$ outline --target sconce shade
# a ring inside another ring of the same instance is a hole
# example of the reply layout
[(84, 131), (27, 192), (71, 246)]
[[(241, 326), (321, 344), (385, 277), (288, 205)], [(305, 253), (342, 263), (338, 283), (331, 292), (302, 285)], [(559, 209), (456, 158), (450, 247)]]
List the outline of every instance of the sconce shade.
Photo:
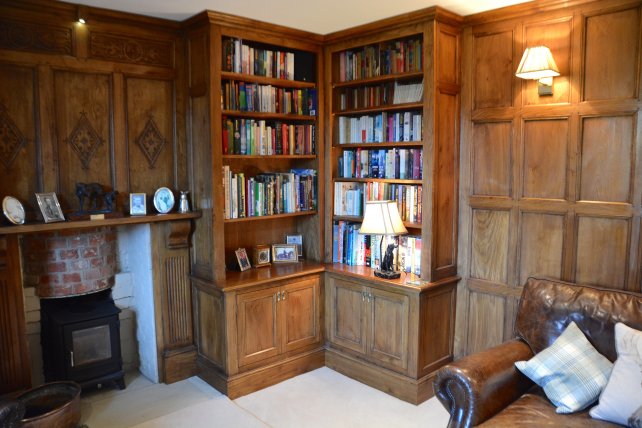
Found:
[(534, 47), (526, 48), (516, 73), (517, 77), (525, 79), (537, 79), (553, 77), (560, 75), (559, 70), (548, 47), (544, 46), (536, 46)]
[(359, 234), (386, 235), (391, 235), (395, 236), (408, 233), (399, 214), (395, 201), (368, 201), (365, 205), (365, 211)]

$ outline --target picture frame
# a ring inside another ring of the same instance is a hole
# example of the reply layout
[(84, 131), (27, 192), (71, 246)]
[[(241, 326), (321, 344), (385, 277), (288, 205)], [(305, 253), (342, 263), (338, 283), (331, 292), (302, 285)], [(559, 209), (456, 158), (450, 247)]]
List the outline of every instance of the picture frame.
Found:
[(269, 245), (257, 245), (253, 250), (253, 257), (252, 261), (255, 268), (257, 268), (271, 265), (270, 260), (270, 255), (271, 249)]
[(165, 187), (160, 187), (162, 188), (157, 189), (154, 195), (153, 200), (154, 208), (161, 214), (165, 214), (170, 212), (175, 204), (175, 200), (173, 192), (169, 188)]
[(146, 193), (130, 193), (130, 202), (129, 207), (130, 211), (130, 215), (134, 216), (135, 215), (147, 215), (146, 202)]
[(298, 250), (296, 244), (272, 244), (272, 262), (277, 263), (298, 262)]
[(235, 251), (236, 256), (239, 266), (240, 270), (243, 271), (247, 270), (251, 268), (251, 265), (247, 254), (245, 248), (240, 248)]
[(9, 221), (15, 225), (21, 225), (25, 223), (26, 216), (24, 208), (22, 204), (19, 200), (14, 197), (10, 196), (5, 196), (2, 203), (3, 212), (5, 216)]
[(301, 234), (296, 234), (298, 235), (286, 235), (286, 243), (289, 244), (293, 244), (297, 245), (298, 257), (303, 258), (302, 247), (303, 238)]
[(53, 191), (48, 193), (36, 193), (36, 198), (43, 217), (45, 223), (57, 222), (62, 221), (66, 221), (56, 195)]

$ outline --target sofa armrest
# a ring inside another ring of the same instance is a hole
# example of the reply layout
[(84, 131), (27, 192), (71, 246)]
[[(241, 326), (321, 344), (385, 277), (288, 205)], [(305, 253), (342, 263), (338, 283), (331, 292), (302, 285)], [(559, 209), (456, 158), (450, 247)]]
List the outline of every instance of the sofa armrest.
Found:
[(514, 362), (532, 358), (533, 354), (528, 345), (520, 340), (512, 340), (490, 349), (463, 358), (443, 367), (437, 371), (433, 384), (435, 394), (450, 414), (449, 428), (470, 427), (480, 424), (494, 415), (518, 398), (534, 384), (514, 367)]

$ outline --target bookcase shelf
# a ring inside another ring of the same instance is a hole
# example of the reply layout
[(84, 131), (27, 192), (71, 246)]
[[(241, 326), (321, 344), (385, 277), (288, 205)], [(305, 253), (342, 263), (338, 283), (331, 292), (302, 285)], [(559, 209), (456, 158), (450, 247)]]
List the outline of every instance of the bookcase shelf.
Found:
[[(358, 223), (363, 221), (363, 217), (359, 216), (342, 216), (334, 215), (333, 218), (334, 221), (341, 221), (356, 222)], [(422, 224), (418, 223), (408, 222), (403, 222), (404, 226), (408, 229), (420, 229), (422, 228)]]
[(317, 86), (315, 82), (297, 81), (278, 78), (258, 76), (224, 71), (221, 71), (221, 80), (230, 80), (241, 81), (274, 86), (278, 87), (299, 89), (310, 88), (314, 88)]
[(393, 74), (354, 80), (343, 82), (336, 82), (332, 83), (332, 88), (345, 88), (362, 86), (369, 85), (374, 85), (391, 82), (398, 81), (415, 80), (423, 77), (423, 72), (409, 72), (403, 73)]
[(416, 110), (423, 109), (423, 103), (401, 103), (403, 104), (398, 104), (378, 106), (357, 109), (343, 110), (334, 111), (334, 115), (339, 116), (349, 116), (360, 115), (370, 113), (392, 112), (397, 111)]
[(230, 219), (224, 219), (225, 224), (229, 223), (250, 222), (257, 221), (276, 220), (276, 219), (296, 217), (303, 216), (311, 216), (319, 214), (317, 211), (301, 211), (299, 212), (289, 213), (272, 215), (247, 217)]
[(335, 182), (356, 182), (363, 183), (374, 182), (395, 184), (416, 185), (420, 185), (424, 184), (422, 180), (397, 179), (373, 178), (350, 178), (336, 177), (332, 179)]
[(251, 112), (231, 110), (223, 110), (222, 113), (224, 116), (228, 116), (242, 118), (249, 118), (253, 119), (293, 121), (316, 121), (316, 117), (314, 116), (291, 114), (272, 113), (256, 112)]
[(221, 157), (225, 160), (261, 160), (267, 157), (271, 159), (294, 160), (312, 160), (317, 158), (317, 156), (313, 154), (309, 155), (235, 155), (225, 154)]
[(422, 147), (423, 145), (423, 141), (412, 141), (408, 142), (393, 142), (371, 143), (360, 143), (338, 144), (334, 144), (332, 147), (335, 149), (348, 149), (365, 148), (376, 149), (381, 148), (385, 148)]

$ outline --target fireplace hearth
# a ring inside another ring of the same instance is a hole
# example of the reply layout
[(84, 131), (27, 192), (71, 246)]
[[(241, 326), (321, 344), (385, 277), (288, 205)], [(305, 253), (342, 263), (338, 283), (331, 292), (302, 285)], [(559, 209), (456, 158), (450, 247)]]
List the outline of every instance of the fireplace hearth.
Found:
[(109, 289), (90, 294), (56, 299), (42, 299), (41, 304), (41, 338), (45, 379), (48, 382), (66, 380), (76, 381), (84, 388), (101, 387), (107, 384), (114, 384), (120, 389), (125, 389), (120, 343), (120, 324), (118, 315), (121, 310), (115, 305)]

